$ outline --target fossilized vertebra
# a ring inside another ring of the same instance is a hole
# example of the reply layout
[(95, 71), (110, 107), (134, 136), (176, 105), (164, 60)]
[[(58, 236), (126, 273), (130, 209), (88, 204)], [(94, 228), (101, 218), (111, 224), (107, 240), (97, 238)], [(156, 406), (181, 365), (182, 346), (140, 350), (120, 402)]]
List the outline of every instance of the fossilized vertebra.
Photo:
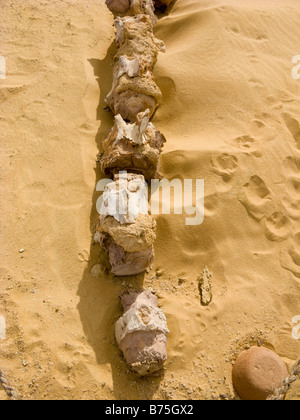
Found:
[(153, 0), (106, 0), (106, 4), (111, 12), (116, 16), (134, 16), (140, 14), (148, 14), (154, 27), (156, 23), (157, 19), (154, 13), (154, 7)]
[(162, 94), (155, 82), (152, 71), (156, 62), (159, 51), (165, 51), (164, 43), (155, 38), (150, 18), (146, 15), (137, 15), (139, 16), (121, 18), (119, 17), (115, 20), (116, 32), (116, 41), (118, 49), (114, 59), (113, 87), (106, 98), (106, 102), (109, 106), (115, 115), (120, 114), (125, 120), (134, 122), (138, 113), (149, 109), (151, 117), (152, 116), (161, 99)]
[(150, 18), (146, 15), (138, 15), (132, 17), (116, 18), (114, 22), (116, 29), (116, 43), (119, 50), (118, 51), (115, 57), (115, 62), (121, 55), (126, 55), (130, 57), (140, 56), (148, 65), (151, 70), (156, 63), (158, 52), (165, 52), (166, 50), (164, 42), (156, 38), (153, 32), (153, 29)]
[(162, 310), (158, 306), (157, 299), (155, 295), (149, 292), (134, 293), (126, 293), (121, 296), (121, 300), (124, 311), (123, 315), (117, 322), (115, 327), (116, 339), (120, 348), (122, 351), (127, 362), (135, 372), (142, 376), (159, 371), (163, 368), (163, 364), (167, 358), (167, 352), (166, 350), (168, 329), (166, 318)]
[[(113, 94), (107, 102), (109, 106), (115, 115), (120, 114), (124, 120), (134, 122), (138, 113), (143, 112), (148, 108), (152, 117), (158, 105), (158, 101), (153, 97), (149, 95), (149, 89), (147, 94), (129, 89), (122, 92), (114, 92)], [(132, 85), (131, 88), (137, 88), (137, 86)]]
[(114, 126), (108, 136), (103, 142), (103, 154), (101, 158), (101, 164), (102, 170), (106, 175), (111, 176), (119, 172), (124, 170), (143, 174), (146, 180), (148, 180), (161, 177), (159, 173), (160, 159), (160, 154), (166, 139), (153, 125), (149, 120), (150, 111), (148, 110), (137, 115), (137, 120), (134, 124), (126, 123), (120, 115), (116, 115)]
[(132, 275), (141, 273), (153, 262), (154, 256), (153, 244), (156, 237), (155, 232), (156, 226), (156, 222), (148, 213), (148, 192), (147, 185), (143, 176), (134, 174), (121, 173), (115, 176), (115, 181), (108, 184), (103, 194), (102, 202), (95, 240), (99, 242), (103, 249), (108, 252), (112, 273), (116, 275)]
[(148, 215), (148, 187), (143, 176), (125, 172), (127, 171), (114, 175), (114, 181), (110, 182), (105, 188), (102, 198), (102, 203), (100, 209), (100, 222), (104, 223), (106, 217), (112, 217), (122, 225), (135, 223), (135, 221), (140, 214)]
[(114, 275), (119, 276), (128, 276), (135, 275), (139, 274), (143, 272), (153, 263), (154, 259), (154, 251), (153, 246), (140, 251), (134, 252), (126, 252), (122, 247), (117, 245), (113, 238), (106, 234), (99, 234), (100, 242), (101, 247), (108, 253), (109, 258), (109, 262), (111, 266), (111, 271)]
[(153, 218), (149, 215), (139, 215), (134, 223), (126, 224), (123, 225), (112, 217), (106, 217), (102, 223), (98, 226), (97, 231), (107, 234), (113, 238), (117, 245), (121, 246), (126, 252), (138, 252), (150, 248), (156, 238), (155, 232), (156, 224)]

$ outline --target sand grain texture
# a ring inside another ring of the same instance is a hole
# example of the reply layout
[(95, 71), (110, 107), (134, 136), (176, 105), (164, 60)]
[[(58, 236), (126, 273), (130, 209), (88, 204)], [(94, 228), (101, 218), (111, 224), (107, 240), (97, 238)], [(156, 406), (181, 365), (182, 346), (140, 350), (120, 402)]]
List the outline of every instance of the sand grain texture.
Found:
[[(101, 151), (101, 143), (113, 125), (113, 115), (105, 110), (105, 98), (112, 86), (113, 58), (116, 52), (113, 18), (104, 1), (80, 0), (51, 1), (39, 0), (2, 0), (1, 5), (1, 55), (6, 58), (7, 78), (0, 81), (0, 191), (1, 224), (0, 229), (0, 314), (6, 318), (6, 340), (0, 340), (0, 365), (23, 399), (206, 399), (235, 398), (231, 379), (232, 363), (244, 349), (260, 342), (280, 355), (290, 368), (300, 356), (300, 340), (292, 339), (292, 318), (299, 314), (300, 271), (299, 180), (300, 156), (299, 130), (300, 116), (300, 81), (292, 78), (292, 58), (299, 53), (300, 5), (298, 0), (178, 0), (166, 15), (160, 15), (154, 34), (166, 44), (167, 52), (159, 55), (153, 75), (164, 97), (152, 121), (167, 140), (161, 158), (161, 173), (165, 179), (205, 179), (205, 220), (201, 226), (185, 226), (185, 215), (158, 215), (154, 266), (148, 274), (116, 280), (109, 275), (106, 256), (93, 241), (96, 219), (97, 183), (103, 176), (96, 158)], [(114, 324), (122, 314), (118, 294), (127, 289), (143, 287), (155, 290), (166, 317), (169, 329), (166, 370), (163, 376), (140, 380), (129, 370), (114, 340)], [(197, 279), (206, 264), (213, 273), (213, 300), (207, 308), (200, 305)], [(97, 264), (103, 265), (100, 275), (97, 279), (90, 273)], [(298, 392), (295, 384), (289, 395), (294, 399)], [(7, 398), (0, 388), (0, 400)]]

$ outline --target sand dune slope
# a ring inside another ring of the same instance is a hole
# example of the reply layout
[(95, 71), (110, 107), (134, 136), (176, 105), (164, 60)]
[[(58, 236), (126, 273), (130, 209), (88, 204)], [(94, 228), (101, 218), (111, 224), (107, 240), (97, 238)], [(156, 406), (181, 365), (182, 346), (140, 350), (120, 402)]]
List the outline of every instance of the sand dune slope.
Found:
[[(186, 226), (186, 215), (157, 215), (156, 259), (151, 271), (144, 276), (116, 279), (108, 275), (106, 258), (92, 239), (96, 220), (97, 183), (103, 176), (96, 161), (101, 148), (101, 141), (113, 124), (112, 114), (106, 111), (104, 100), (112, 84), (112, 59), (115, 52), (113, 18), (102, 0), (29, 1), (5, 0), (0, 7), (2, 19), (0, 55), (6, 57), (7, 71), (6, 80), (0, 80), (1, 165), (0, 170), (1, 208), (0, 245), (0, 314), (6, 318), (6, 339), (0, 339), (0, 365), (24, 399), (204, 399), (235, 398), (231, 377), (232, 364), (241, 350), (258, 343), (274, 350), (291, 366), (300, 356), (300, 340), (292, 336), (294, 316), (300, 315), (300, 110), (300, 80), (292, 77), (293, 57), (299, 55), (300, 5), (298, 0), (177, 0), (167, 15), (161, 16), (155, 30), (156, 36), (166, 42), (167, 52), (160, 55), (155, 70), (156, 80), (163, 93), (163, 101), (152, 121), (168, 139), (162, 156), (162, 172), (165, 179), (205, 179), (205, 222), (198, 226)], [(117, 295), (126, 288), (153, 288), (167, 317), (169, 330), (168, 359), (164, 376), (139, 380), (129, 371), (115, 343), (114, 324), (122, 312)], [(212, 301), (208, 307), (201, 306), (197, 279), (206, 265), (213, 274)], [(300, 399), (299, 387), (294, 386), (291, 399)], [(0, 399), (7, 398), (0, 388)]]

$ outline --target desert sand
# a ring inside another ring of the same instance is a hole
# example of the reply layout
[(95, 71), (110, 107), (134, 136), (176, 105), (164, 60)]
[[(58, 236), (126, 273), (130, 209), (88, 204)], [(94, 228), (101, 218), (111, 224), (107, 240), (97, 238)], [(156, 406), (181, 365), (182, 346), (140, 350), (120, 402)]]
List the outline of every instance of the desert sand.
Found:
[[(232, 383), (232, 365), (242, 351), (254, 345), (262, 345), (276, 352), (290, 368), (300, 357), (300, 340), (292, 336), (293, 318), (300, 314), (300, 80), (292, 77), (293, 57), (300, 54), (300, 0), (177, 0), (164, 15), (159, 13), (154, 35), (166, 43), (166, 53), (160, 53), (154, 72), (156, 81), (163, 94), (162, 102), (151, 121), (167, 139), (161, 158), (161, 173), (165, 179), (205, 179), (205, 222), (198, 226), (185, 226), (185, 215), (156, 215), (155, 263), (145, 275), (117, 278), (109, 274), (107, 257), (93, 240), (97, 219), (96, 202), (101, 193), (96, 190), (96, 184), (103, 176), (97, 157), (101, 150), (101, 143), (113, 125), (113, 114), (107, 111), (104, 100), (112, 85), (112, 62), (115, 51), (113, 17), (103, 0), (1, 0), (1, 54), (6, 60), (6, 79), (0, 79), (1, 163), (0, 167), (1, 213), (0, 240), (0, 315), (6, 319), (5, 337), (0, 334), (0, 366), (23, 399), (33, 400), (118, 399), (237, 399)], [(129, 369), (115, 341), (114, 326), (123, 312), (118, 295), (127, 289), (142, 288), (156, 292), (168, 324), (168, 358), (163, 376), (139, 379)], [(212, 274), (212, 299), (208, 306), (201, 305), (198, 280), (206, 266)], [(286, 399), (300, 399), (299, 381), (292, 388)], [(0, 386), (0, 400), (8, 399)]]

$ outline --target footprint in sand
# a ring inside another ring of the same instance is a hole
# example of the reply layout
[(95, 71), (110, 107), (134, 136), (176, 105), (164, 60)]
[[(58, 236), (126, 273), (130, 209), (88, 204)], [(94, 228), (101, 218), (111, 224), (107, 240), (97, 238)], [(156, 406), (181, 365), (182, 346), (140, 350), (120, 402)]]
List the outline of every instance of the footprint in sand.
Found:
[(270, 116), (267, 112), (263, 112), (255, 115), (255, 119), (251, 122), (250, 126), (250, 130), (253, 135), (260, 141), (265, 143), (265, 142), (274, 140), (276, 138), (277, 134), (277, 130), (274, 126), (274, 123), (270, 121)]
[[(198, 301), (188, 301), (183, 295), (180, 299), (172, 297), (168, 298), (168, 303), (164, 306), (168, 322), (168, 326), (170, 330), (170, 334), (168, 340), (170, 348), (168, 360), (171, 362), (174, 369), (181, 369), (183, 360), (187, 364), (193, 365), (192, 364), (202, 350), (203, 342), (203, 334), (209, 329), (209, 324), (204, 313), (199, 311)], [(179, 303), (181, 308), (179, 316), (177, 309)]]
[(288, 238), (290, 234), (291, 228), (291, 223), (288, 217), (283, 214), (282, 212), (278, 211), (277, 211), (267, 218), (265, 222), (266, 235), (269, 240), (274, 241), (282, 241)]
[(269, 96), (268, 98), (267, 96), (267, 101), (270, 106), (274, 109), (279, 110), (283, 108), (283, 104), (277, 97), (273, 96)]
[(36, 101), (31, 102), (24, 105), (22, 111), (23, 109), (22, 117), (27, 119), (31, 121), (39, 121), (41, 124), (46, 126), (56, 124), (55, 118), (53, 113), (48, 103), (45, 101), (36, 100)]
[(205, 217), (211, 217), (215, 215), (219, 207), (220, 201), (217, 194), (212, 194), (205, 196), (204, 204), (205, 208)]
[(287, 192), (293, 200), (297, 201), (299, 205), (300, 195), (300, 177), (298, 176), (292, 176), (287, 179), (288, 183), (286, 189)]
[(232, 140), (227, 142), (229, 144), (239, 149), (244, 153), (248, 155), (252, 154), (258, 156), (262, 156), (261, 155), (258, 151), (258, 141), (249, 135), (242, 135)]
[(299, 202), (292, 202), (285, 197), (284, 197), (282, 201), (282, 202), (286, 209), (288, 215), (291, 219), (296, 220), (298, 221), (300, 218), (300, 207)]
[(280, 257), (281, 266), (286, 269), (292, 272), (296, 277), (300, 278), (300, 232), (297, 232), (281, 252)]
[(238, 167), (238, 159), (233, 155), (231, 155), (227, 153), (222, 154), (211, 158), (211, 166), (214, 171), (215, 172), (223, 178), (226, 182), (230, 180), (237, 169)]
[(82, 262), (88, 262), (89, 260), (89, 252), (86, 250), (84, 250), (78, 253), (78, 259)]
[(300, 149), (300, 126), (298, 121), (289, 114), (287, 113), (283, 113), (282, 115), (288, 129), (292, 135), (296, 143), (297, 148)]
[(272, 200), (271, 193), (264, 181), (258, 176), (254, 174), (250, 179), (248, 183), (244, 185), (244, 189), (242, 193), (239, 198), (240, 202), (244, 205), (250, 217), (254, 218), (256, 220), (260, 221), (268, 214), (272, 211), (272, 207), (273, 203)]

